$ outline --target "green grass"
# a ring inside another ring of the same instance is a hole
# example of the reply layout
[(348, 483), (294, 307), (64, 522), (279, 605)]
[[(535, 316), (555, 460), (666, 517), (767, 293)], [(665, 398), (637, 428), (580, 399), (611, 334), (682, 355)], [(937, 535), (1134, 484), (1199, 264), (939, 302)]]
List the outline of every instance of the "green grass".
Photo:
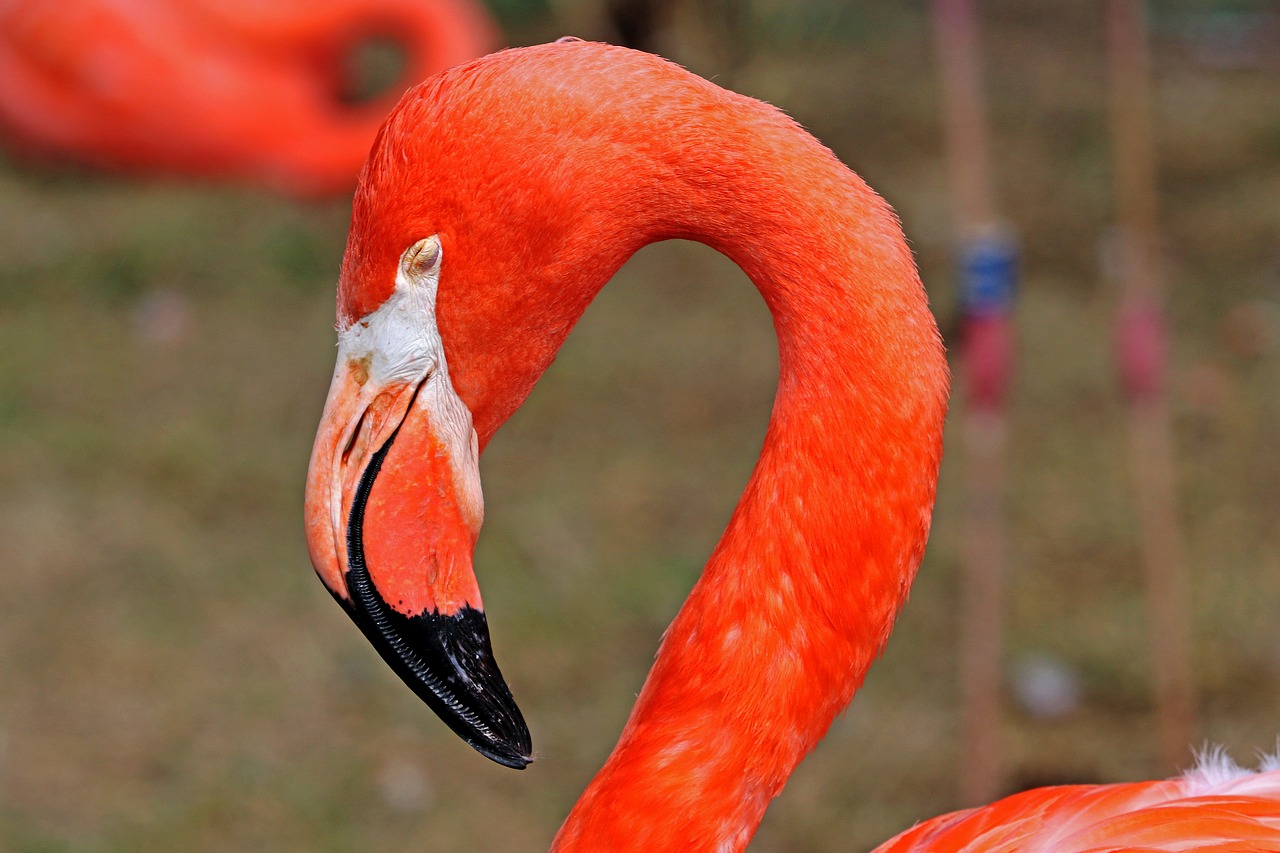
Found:
[[(483, 462), (488, 516), (477, 559), (499, 658), (529, 719), (541, 760), (521, 775), (488, 764), (451, 736), (389, 673), (312, 576), (301, 534), (302, 476), (333, 362), (333, 287), (346, 230), (345, 202), (305, 207), (238, 190), (25, 171), (13, 163), (0, 170), (0, 558), (0, 849), (19, 851), (541, 850), (613, 742), (664, 629), (729, 515), (762, 438), (776, 373), (769, 317), (740, 272), (704, 247), (674, 243), (642, 251), (601, 296), (529, 402), (493, 442)], [(1096, 238), (1109, 218), (1099, 25), (1082, 12), (1055, 24), (1055, 6), (1031, 17), (1009, 2), (991, 12), (989, 65), (1001, 201), (1024, 241), (1026, 278), (1018, 317), (1020, 360), (1011, 415), (1009, 657), (1042, 650), (1069, 662), (1084, 678), (1085, 706), (1069, 719), (1043, 723), (1007, 709), (1008, 779), (1137, 779), (1157, 769), (1134, 524), (1125, 457), (1124, 413), (1108, 356), (1113, 292), (1096, 267)], [(1159, 51), (1161, 161), (1175, 363), (1172, 383), (1183, 537), (1192, 578), (1201, 733), (1245, 758), (1274, 744), (1280, 692), (1280, 453), (1280, 349), (1242, 347), (1232, 316), (1276, 318), (1280, 126), (1273, 73), (1209, 71), (1167, 41)], [(962, 491), (953, 429), (930, 551), (898, 632), (860, 695), (768, 813), (754, 850), (863, 850), (918, 818), (957, 806), (956, 570)], [(946, 187), (926, 19), (910, 13), (850, 20), (812, 49), (760, 38), (720, 80), (786, 107), (898, 206), (943, 320), (950, 315)], [(176, 312), (178, 333), (139, 334), (149, 311)], [(704, 75), (721, 73), (711, 53), (676, 56)], [(805, 32), (826, 6), (792, 26)]]

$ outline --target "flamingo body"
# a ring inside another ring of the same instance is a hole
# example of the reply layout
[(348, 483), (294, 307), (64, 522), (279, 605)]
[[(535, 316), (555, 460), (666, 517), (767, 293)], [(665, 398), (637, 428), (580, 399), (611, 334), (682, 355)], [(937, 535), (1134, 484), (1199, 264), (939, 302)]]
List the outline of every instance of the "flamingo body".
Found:
[[(908, 248), (892, 210), (823, 146), (774, 108), (715, 86), (655, 56), (564, 39), (557, 44), (507, 51), (452, 69), (409, 92), (387, 119), (361, 176), (338, 292), (339, 355), (307, 476), (308, 547), (319, 577), (391, 666), (472, 746), (498, 762), (522, 769), (532, 760), (529, 733), (496, 666), (470, 557), (483, 515), (477, 458), (494, 433), (527, 396), (594, 295), (631, 254), (648, 243), (675, 237), (702, 241), (735, 260), (759, 289), (774, 318), (780, 357), (779, 389), (759, 460), (720, 542), (668, 632), (619, 742), (569, 815), (552, 845), (557, 851), (735, 851), (745, 848), (772, 798), (850, 700), (887, 638), (922, 558), (939, 469), (948, 377), (942, 346)], [(1096, 825), (1077, 849), (1225, 849), (1202, 831), (1232, 824), (1253, 844), (1280, 816), (1273, 773), (1243, 777), (1210, 801), (1194, 797), (1160, 812), (1153, 804), (1182, 790), (1177, 782), (1089, 789), (1049, 789), (920, 825), (885, 849), (1030, 850), (1034, 835), (1047, 851), (1068, 814)], [(1162, 834), (1150, 816), (1187, 818)], [(1251, 819), (1220, 819), (1229, 799)], [(1121, 805), (1141, 807), (1132, 818), (1104, 816)]]
[(916, 826), (877, 848), (876, 853), (979, 853), (1116, 853), (1122, 851), (1212, 851), (1219, 853), (1257, 853), (1280, 850), (1280, 771), (1273, 760), (1264, 764), (1263, 772), (1250, 773), (1216, 759), (1216, 765), (1199, 768), (1178, 779), (1105, 785), (1057, 786), (1026, 791), (985, 806), (944, 815)]
[[(0, 132), (12, 146), (35, 157), (78, 161), (102, 168), (138, 174), (167, 174), (247, 181), (303, 196), (349, 191), (385, 113), (406, 85), (493, 48), (496, 30), (481, 6), (469, 0), (318, 0), (309, 3), (146, 0), (13, 0), (0, 5)], [(338, 97), (348, 53), (365, 38), (396, 39), (405, 49), (405, 84), (368, 104), (342, 104)]]

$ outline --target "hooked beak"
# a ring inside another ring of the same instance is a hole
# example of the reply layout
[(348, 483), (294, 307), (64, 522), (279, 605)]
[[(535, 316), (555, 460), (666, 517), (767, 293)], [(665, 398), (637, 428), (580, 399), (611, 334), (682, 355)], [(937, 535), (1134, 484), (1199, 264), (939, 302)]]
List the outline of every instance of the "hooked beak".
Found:
[(370, 372), (370, 358), (355, 358), (340, 344), (338, 363), (312, 453), (306, 485), (306, 538), (313, 565), (324, 584), (394, 671), (459, 736), (488, 759), (519, 770), (532, 761), (530, 733), (496, 663), (472, 565), (472, 554), (483, 516), (475, 439), (469, 412), (453, 392), (441, 357), (419, 377), (380, 380)]

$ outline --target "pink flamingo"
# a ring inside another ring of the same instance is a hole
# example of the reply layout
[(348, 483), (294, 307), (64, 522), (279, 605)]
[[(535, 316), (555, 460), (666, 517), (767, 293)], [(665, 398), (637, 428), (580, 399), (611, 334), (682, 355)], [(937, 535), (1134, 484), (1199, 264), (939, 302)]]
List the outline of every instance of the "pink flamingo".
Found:
[[(320, 0), (306, 3), (145, 0), (13, 0), (0, 4), (0, 131), (13, 147), (38, 157), (75, 160), (103, 168), (145, 174), (172, 174), (247, 181), (304, 196), (350, 191), (381, 120), (407, 85), (494, 48), (497, 32), (482, 7), (471, 0)], [(380, 37), (394, 40), (404, 47), (405, 67), (399, 85), (366, 104), (344, 104), (337, 98), (346, 59), (361, 41)]]

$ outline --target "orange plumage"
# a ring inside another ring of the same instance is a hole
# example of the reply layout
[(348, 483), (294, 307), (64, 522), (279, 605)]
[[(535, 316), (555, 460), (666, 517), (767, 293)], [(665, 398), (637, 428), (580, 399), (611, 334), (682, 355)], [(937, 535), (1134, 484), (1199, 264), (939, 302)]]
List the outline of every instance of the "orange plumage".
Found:
[[(439, 444), (452, 459), (470, 452), (443, 400), (456, 393), (479, 449), (524, 400), (595, 293), (635, 250), (658, 239), (683, 238), (704, 242), (736, 261), (760, 290), (774, 318), (780, 353), (780, 384), (761, 456), (726, 532), (670, 629), (618, 744), (554, 840), (556, 850), (739, 850), (746, 846), (771, 799), (849, 701), (889, 634), (924, 551), (939, 465), (948, 380), (940, 339), (898, 222), (889, 207), (819, 143), (773, 107), (725, 91), (654, 56), (572, 41), (500, 53), (452, 70), (411, 91), (386, 121), (360, 182), (338, 293), (340, 356), (308, 480), (308, 541), (320, 577), (393, 666), (477, 750), (517, 768), (531, 761), (523, 721), (506, 706), (491, 720), (477, 703), (506, 691), (499, 676), (477, 680), (443, 659), (463, 621), (440, 624), (444, 614), (397, 607), (395, 583), (379, 589), (372, 560), (413, 562), (418, 551), (365, 516), (363, 500), (420, 489), (466, 494), (474, 465), (426, 484), (392, 462), (405, 437), (455, 435)], [(1055, 832), (1074, 824), (1073, 849), (1280, 849), (1280, 772), (1245, 777), (1177, 806), (1148, 807), (1183, 791), (1181, 783), (1033, 791), (977, 811), (942, 817), (891, 841), (888, 850), (1058, 850)], [(425, 339), (439, 338), (441, 349), (388, 362), (385, 384), (362, 370), (364, 333), (411, 352), (392, 329), (418, 296)], [(428, 276), (415, 274), (410, 247), (437, 240), (443, 258)], [(400, 420), (370, 425), (362, 408), (379, 399), (392, 400)], [(488, 665), (483, 613), (476, 603), (466, 633)], [(1234, 827), (1246, 846), (1222, 847), (1221, 838)], [(1110, 816), (1137, 805), (1132, 817)]]
[[(307, 2), (217, 2), (213, 0), (20, 0), (0, 5), (0, 134), (16, 147), (39, 158), (74, 160), (102, 168), (145, 174), (168, 174), (247, 181), (303, 196), (349, 191), (385, 113), (407, 85), (493, 48), (497, 31), (482, 7), (471, 0), (318, 0)], [(344, 104), (339, 97), (349, 52), (369, 37), (393, 40), (404, 48), (405, 68), (400, 86), (367, 104)]]

